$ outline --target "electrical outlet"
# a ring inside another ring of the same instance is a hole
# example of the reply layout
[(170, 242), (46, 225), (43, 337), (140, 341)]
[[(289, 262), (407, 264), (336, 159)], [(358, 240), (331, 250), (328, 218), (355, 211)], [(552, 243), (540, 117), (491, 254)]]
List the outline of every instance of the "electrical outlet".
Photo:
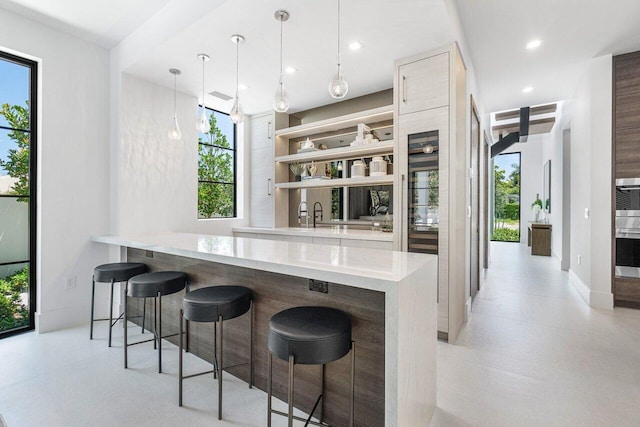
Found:
[(581, 265), (581, 255), (577, 255), (577, 261), (578, 265)]
[(67, 277), (65, 280), (65, 286), (64, 284), (65, 289), (72, 289), (76, 287), (76, 276), (71, 276), (73, 277)]
[(311, 279), (309, 279), (309, 290), (317, 292), (326, 293), (328, 293), (328, 282)]
[(145, 256), (148, 258), (153, 258), (154, 256), (154, 252), (149, 250), (146, 250), (145, 252)]

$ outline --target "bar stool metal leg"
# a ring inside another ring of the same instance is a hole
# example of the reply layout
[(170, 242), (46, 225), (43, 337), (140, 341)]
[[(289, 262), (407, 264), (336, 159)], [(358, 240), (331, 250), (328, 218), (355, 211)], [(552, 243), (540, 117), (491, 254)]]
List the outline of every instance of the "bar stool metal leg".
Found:
[(90, 340), (94, 339), (93, 338), (93, 333), (94, 313), (94, 305), (95, 285), (95, 275), (92, 279), (92, 283), (91, 304), (91, 313), (90, 334)]
[(289, 379), (288, 402), (288, 427), (293, 427), (293, 407), (294, 385), (294, 365), (295, 367), (294, 359), (294, 355), (290, 353), (289, 358)]
[(353, 427), (354, 425), (355, 389), (355, 341), (352, 341), (351, 356), (351, 389), (350, 414), (350, 418), (349, 427)]
[(114, 281), (112, 278), (110, 285), (110, 296), (109, 317), (109, 328), (108, 343), (108, 347), (111, 347), (112, 339), (113, 314), (113, 310), (114, 288)]
[(271, 427), (272, 411), (272, 359), (273, 357), (271, 351), (268, 351), (268, 386), (267, 384), (268, 392), (268, 422), (267, 427)]
[(252, 300), (250, 307), (250, 317), (249, 340), (250, 356), (249, 365), (250, 372), (249, 379), (249, 388), (252, 389), (254, 382), (254, 377), (253, 354), (253, 335), (254, 313), (254, 305)]
[(213, 339), (214, 347), (214, 359), (213, 376), (214, 380), (217, 379), (218, 371), (218, 352), (217, 347), (218, 349), (217, 339), (218, 341), (217, 335), (217, 331), (218, 327), (217, 323), (214, 323), (214, 341)]
[(128, 329), (127, 325), (128, 319), (127, 298), (128, 290), (128, 281), (125, 285), (124, 292), (124, 346), (124, 368), (127, 369), (127, 365), (128, 335)]
[(162, 297), (160, 292), (158, 292), (158, 317), (159, 315), (158, 322), (158, 362), (159, 364), (158, 369), (158, 373), (162, 373), (162, 350), (161, 346), (162, 336)]
[(222, 418), (222, 387), (223, 365), (223, 319), (220, 315), (218, 321), (220, 329), (219, 337), (220, 341), (219, 345), (219, 349), (218, 382), (218, 419), (221, 420)]
[(179, 376), (179, 406), (182, 407), (183, 383), (183, 320), (184, 322), (183, 313), (183, 309), (180, 309), (180, 314), (179, 323), (180, 321), (179, 330)]
[(141, 333), (144, 334), (144, 330), (146, 313), (146, 307), (147, 297), (143, 298), (143, 309), (142, 324)]
[(157, 340), (156, 333), (158, 329), (157, 318), (158, 320), (157, 309), (157, 297), (154, 296), (154, 344), (154, 350), (158, 349), (157, 348)]

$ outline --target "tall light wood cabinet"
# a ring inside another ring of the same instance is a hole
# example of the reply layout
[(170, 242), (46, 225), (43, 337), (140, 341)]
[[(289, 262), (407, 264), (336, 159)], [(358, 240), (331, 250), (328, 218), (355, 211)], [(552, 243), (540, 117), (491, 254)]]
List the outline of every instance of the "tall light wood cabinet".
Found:
[(275, 178), (273, 165), (274, 159), (274, 133), (276, 129), (286, 127), (286, 118), (272, 112), (251, 116), (251, 128), (250, 178), (250, 226), (259, 227), (274, 227), (274, 188)]
[[(394, 192), (394, 205), (403, 207), (394, 218), (394, 229), (401, 231), (394, 233), (394, 249), (404, 251), (411, 250), (410, 238), (417, 228), (437, 229), (438, 279), (438, 337), (454, 342), (464, 322), (465, 298), (465, 266), (467, 254), (465, 250), (466, 195), (466, 122), (465, 118), (466, 102), (466, 69), (456, 45), (397, 61), (395, 65), (394, 102), (395, 107), (394, 118), (396, 125), (394, 129), (395, 151), (398, 155), (394, 169), (394, 188), (402, 190)], [(415, 195), (409, 192), (410, 187), (409, 162), (414, 161), (409, 157), (409, 144), (415, 152), (415, 141), (422, 137), (426, 142), (437, 138), (436, 144), (438, 179), (438, 202), (437, 215), (431, 214), (429, 220), (416, 227), (415, 210), (410, 209), (415, 201)]]

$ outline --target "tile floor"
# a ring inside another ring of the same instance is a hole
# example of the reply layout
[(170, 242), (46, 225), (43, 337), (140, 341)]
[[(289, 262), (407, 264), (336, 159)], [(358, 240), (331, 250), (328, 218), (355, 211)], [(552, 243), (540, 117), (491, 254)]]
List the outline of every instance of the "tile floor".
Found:
[[(493, 264), (473, 306), (473, 312), (456, 345), (438, 343), (438, 407), (431, 426), (638, 426), (640, 420), (640, 310), (618, 309), (611, 311), (590, 309), (568, 282), (568, 274), (560, 271), (558, 262), (551, 258), (529, 256), (526, 245), (493, 243), (492, 249)], [(156, 374), (156, 354), (145, 345), (131, 347), (129, 371), (122, 370), (122, 351), (117, 337), (113, 349), (106, 348), (106, 327), (98, 326), (98, 340), (88, 341), (88, 326), (39, 335), (30, 333), (0, 340), (0, 411), (8, 426), (195, 426), (199, 425), (266, 426), (266, 394), (256, 389), (249, 390), (245, 384), (229, 375), (225, 376), (224, 421), (217, 421), (215, 387), (208, 375), (185, 382), (185, 407), (177, 407), (177, 348), (167, 344), (163, 352), (165, 375)], [(208, 368), (207, 364), (188, 355), (187, 364), (193, 371)], [(286, 425), (282, 418), (274, 416), (274, 426)], [(136, 326), (131, 333), (140, 333)]]

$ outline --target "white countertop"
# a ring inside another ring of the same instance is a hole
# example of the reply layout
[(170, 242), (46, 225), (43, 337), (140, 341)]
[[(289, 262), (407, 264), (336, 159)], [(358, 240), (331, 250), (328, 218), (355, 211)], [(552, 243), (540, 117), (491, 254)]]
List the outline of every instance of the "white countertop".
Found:
[(315, 228), (292, 227), (272, 228), (250, 227), (237, 227), (233, 228), (233, 232), (256, 233), (266, 234), (285, 235), (320, 237), (359, 240), (371, 240), (389, 242), (393, 242), (393, 233), (378, 231), (358, 229), (351, 229), (340, 226), (324, 226)]
[(373, 290), (386, 291), (428, 264), (437, 269), (437, 256), (384, 250), (326, 245), (199, 234), (179, 233), (149, 235), (92, 236), (91, 240), (95, 242), (142, 249), (163, 253), (267, 271), (329, 281)]

